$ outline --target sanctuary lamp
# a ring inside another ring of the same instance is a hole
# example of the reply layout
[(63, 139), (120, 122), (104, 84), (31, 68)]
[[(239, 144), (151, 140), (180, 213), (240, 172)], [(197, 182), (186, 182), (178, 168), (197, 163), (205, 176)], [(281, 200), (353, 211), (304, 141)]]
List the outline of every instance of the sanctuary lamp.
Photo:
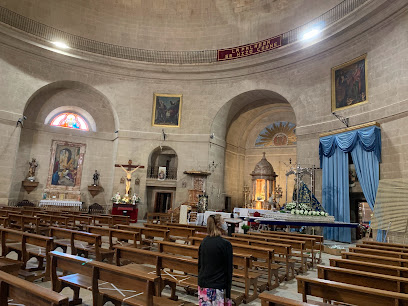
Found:
[(275, 201), (276, 178), (277, 176), (271, 164), (267, 160), (265, 156), (265, 152), (263, 152), (263, 157), (256, 165), (253, 172), (250, 174), (252, 177), (252, 202), (255, 209), (269, 209), (269, 203), (268, 201), (272, 195)]

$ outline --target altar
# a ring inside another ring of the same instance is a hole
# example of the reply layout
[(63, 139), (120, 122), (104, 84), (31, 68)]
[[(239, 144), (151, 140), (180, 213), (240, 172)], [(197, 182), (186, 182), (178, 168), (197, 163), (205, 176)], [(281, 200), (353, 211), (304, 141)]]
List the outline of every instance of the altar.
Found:
[(230, 218), (231, 218), (231, 213), (220, 212), (210, 211), (206, 211), (203, 213), (197, 213), (197, 218), (195, 221), (191, 222), (189, 221), (188, 223), (190, 224), (207, 226), (206, 225), (207, 220), (210, 215), (214, 215), (218, 214), (225, 219)]
[(112, 211), (112, 215), (120, 215), (129, 216), (130, 218), (130, 222), (132, 223), (136, 223), (138, 218), (138, 209), (136, 205), (130, 204), (119, 204), (113, 203)]
[(62, 200), (41, 200), (39, 203), (39, 207), (40, 207), (52, 210), (67, 210), (80, 211), (82, 207), (82, 202), (78, 201)]

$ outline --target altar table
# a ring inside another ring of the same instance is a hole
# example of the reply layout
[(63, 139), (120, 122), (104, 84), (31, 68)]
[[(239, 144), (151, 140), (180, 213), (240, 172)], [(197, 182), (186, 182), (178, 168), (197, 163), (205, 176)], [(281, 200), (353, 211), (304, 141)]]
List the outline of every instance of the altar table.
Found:
[(197, 217), (196, 222), (189, 222), (189, 224), (199, 225), (203, 225), (206, 226), (206, 223), (209, 216), (212, 215), (220, 214), (224, 219), (229, 218), (231, 218), (231, 213), (219, 212), (211, 211), (207, 211), (204, 213), (197, 213)]
[(78, 211), (82, 208), (82, 202), (78, 201), (58, 200), (41, 200), (39, 203), (39, 207), (43, 207), (47, 209), (56, 210), (64, 210), (66, 209)]
[(130, 217), (130, 221), (131, 223), (135, 223), (137, 222), (138, 214), (138, 209), (136, 205), (128, 204), (115, 204), (114, 202), (112, 209), (112, 215), (123, 215), (128, 216)]

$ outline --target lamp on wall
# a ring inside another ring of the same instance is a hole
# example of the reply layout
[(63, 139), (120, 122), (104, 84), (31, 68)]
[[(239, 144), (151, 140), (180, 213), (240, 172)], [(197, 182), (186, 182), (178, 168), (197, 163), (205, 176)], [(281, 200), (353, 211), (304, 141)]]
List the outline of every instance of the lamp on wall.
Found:
[(209, 170), (212, 172), (214, 172), (218, 165), (218, 163), (215, 163), (214, 159), (212, 162), (212, 163), (209, 164)]

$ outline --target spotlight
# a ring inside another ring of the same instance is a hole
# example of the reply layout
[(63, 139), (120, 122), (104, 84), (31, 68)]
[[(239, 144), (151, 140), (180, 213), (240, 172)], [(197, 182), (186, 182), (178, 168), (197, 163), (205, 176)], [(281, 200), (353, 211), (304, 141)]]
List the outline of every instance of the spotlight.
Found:
[(19, 124), (23, 129), (24, 121), (27, 120), (27, 117), (23, 115), (23, 117), (20, 117), (17, 121), (16, 126), (16, 128)]
[(316, 24), (315, 24), (310, 27), (304, 32), (302, 36), (302, 40), (307, 40), (315, 37), (319, 35), (323, 28), (323, 24), (324, 23), (320, 22)]
[(53, 44), (57, 47), (63, 49), (67, 49), (71, 48), (65, 43), (60, 41), (55, 41), (51, 43)]

